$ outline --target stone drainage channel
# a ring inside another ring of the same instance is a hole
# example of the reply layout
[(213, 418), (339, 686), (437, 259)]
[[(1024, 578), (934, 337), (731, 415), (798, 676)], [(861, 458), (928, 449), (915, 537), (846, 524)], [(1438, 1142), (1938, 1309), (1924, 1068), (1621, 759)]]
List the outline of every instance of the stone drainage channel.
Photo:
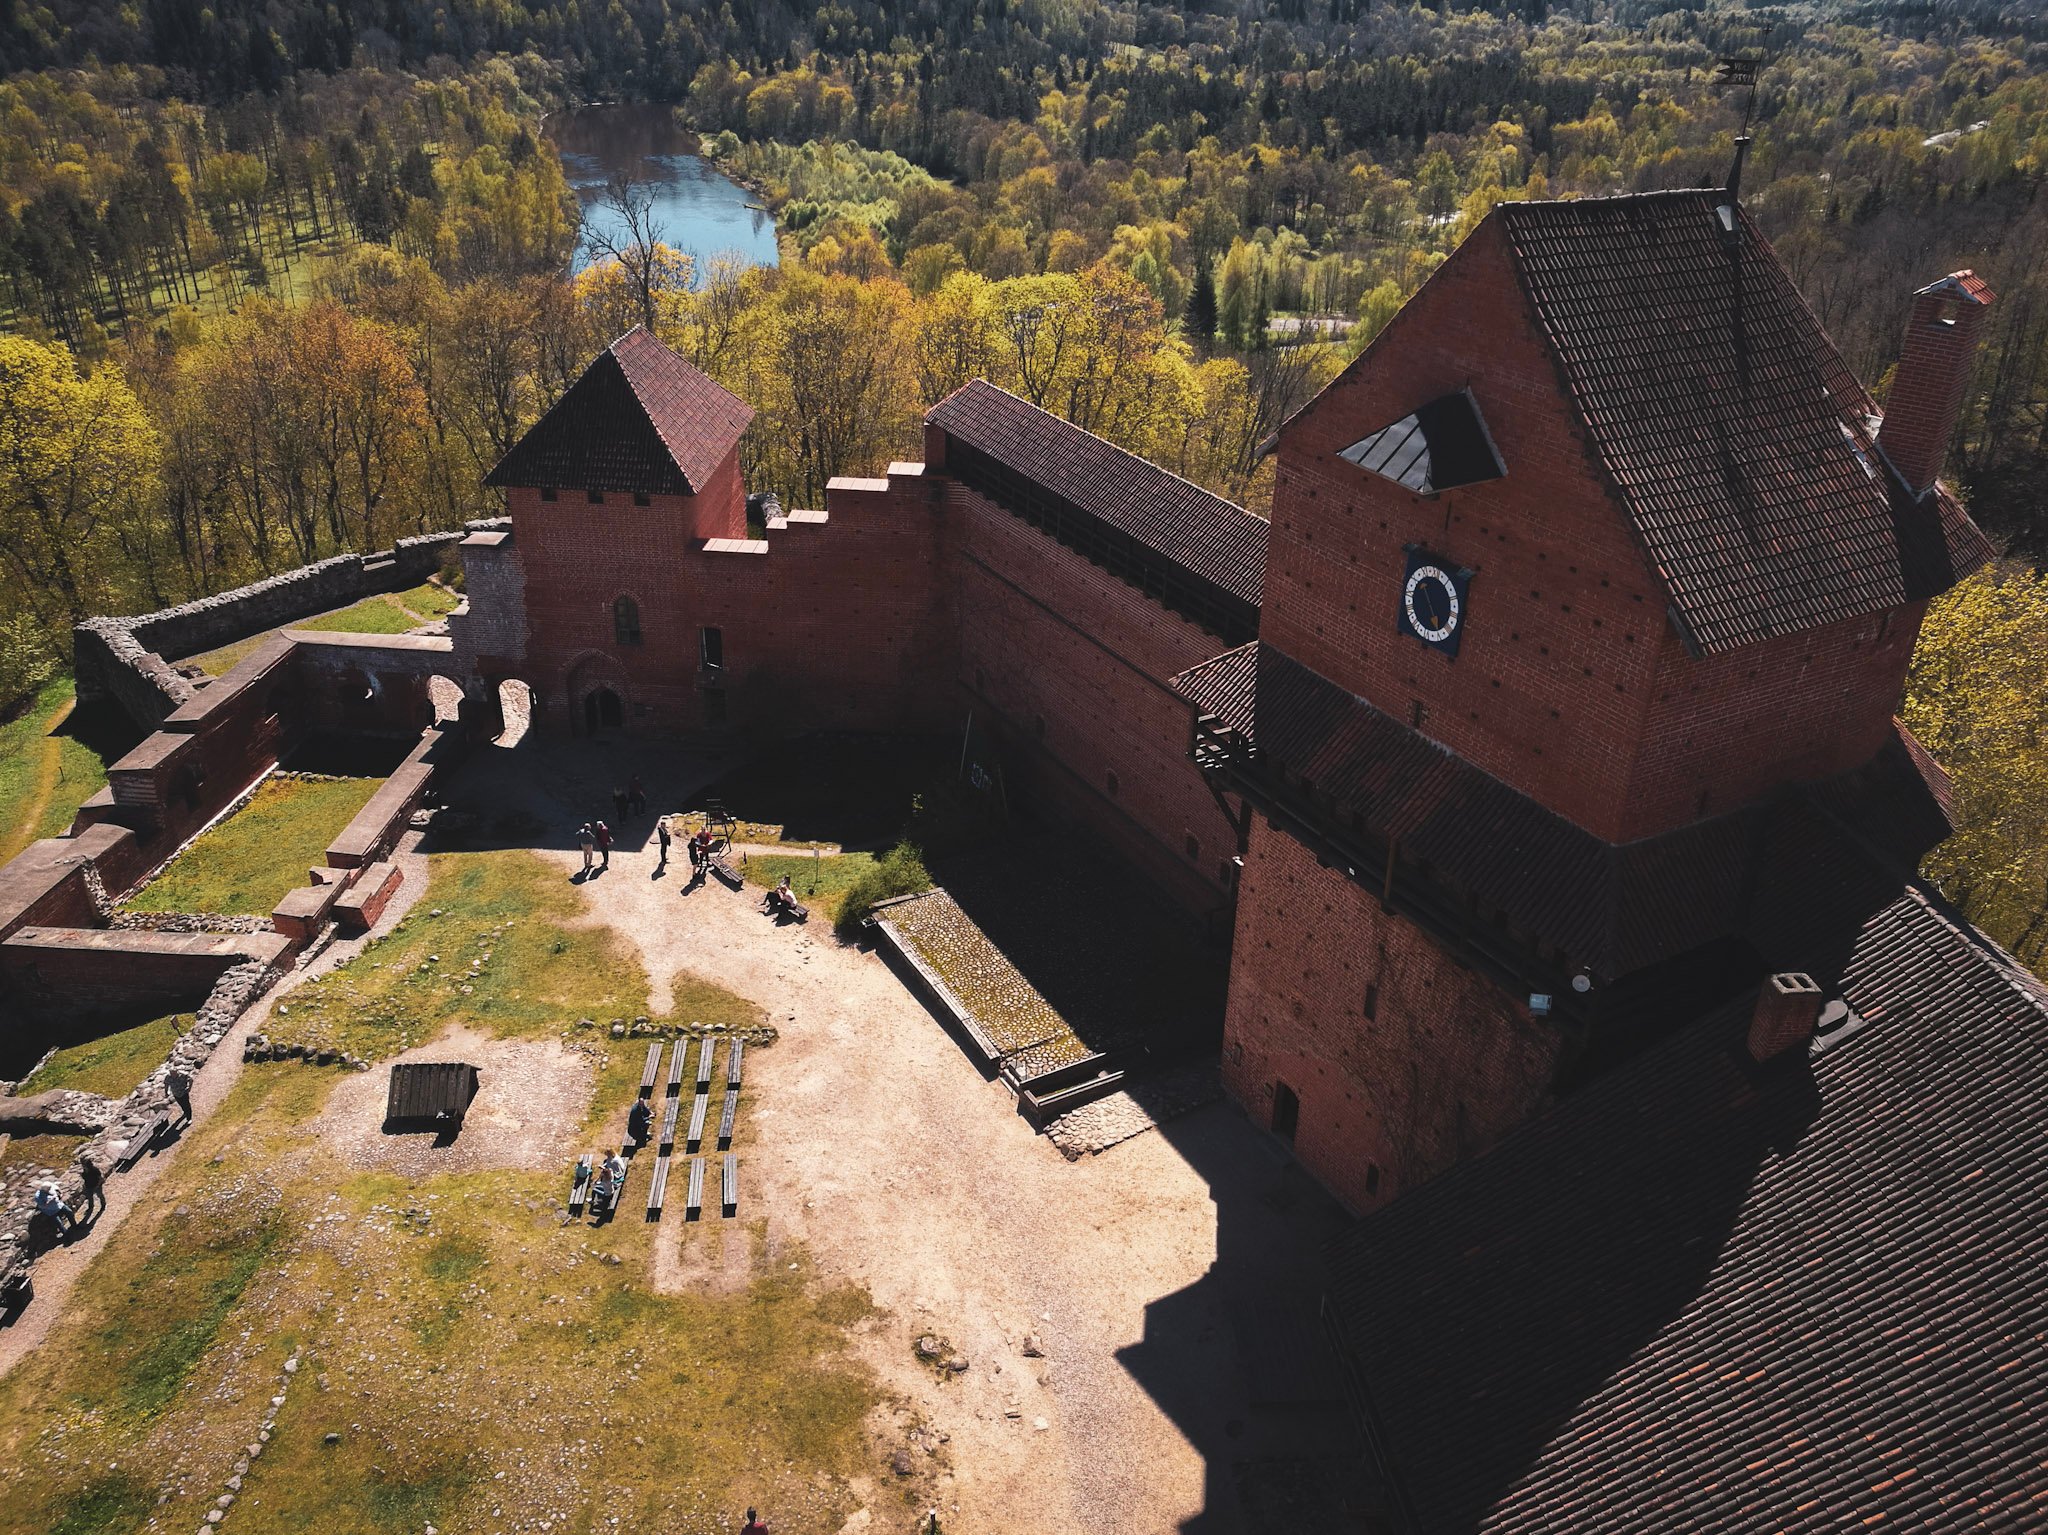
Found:
[[(198, 1526), (199, 1535), (208, 1535), (219, 1527), (237, 1501), (245, 1478), (272, 1438), (277, 1418), (301, 1365), (296, 1353), (284, 1360), (275, 1393), (271, 1398), (256, 1439), (245, 1446), (214, 1505), (204, 1516), (205, 1522)], [(339, 1443), (338, 1432), (327, 1435), (328, 1444)]]

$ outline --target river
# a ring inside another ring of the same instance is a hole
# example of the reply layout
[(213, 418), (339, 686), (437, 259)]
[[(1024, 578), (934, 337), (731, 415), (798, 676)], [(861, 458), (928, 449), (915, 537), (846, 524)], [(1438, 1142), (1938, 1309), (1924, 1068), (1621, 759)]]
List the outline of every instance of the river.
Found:
[(776, 226), (755, 195), (719, 173), (695, 153), (695, 137), (677, 123), (671, 108), (650, 103), (584, 107), (551, 115), (546, 126), (559, 151), (566, 177), (584, 207), (585, 228), (572, 265), (579, 271), (589, 264), (591, 230), (617, 231), (622, 221), (599, 204), (607, 180), (621, 172), (654, 196), (653, 217), (661, 240), (693, 257), (699, 282), (715, 257), (734, 254), (750, 265), (777, 265)]

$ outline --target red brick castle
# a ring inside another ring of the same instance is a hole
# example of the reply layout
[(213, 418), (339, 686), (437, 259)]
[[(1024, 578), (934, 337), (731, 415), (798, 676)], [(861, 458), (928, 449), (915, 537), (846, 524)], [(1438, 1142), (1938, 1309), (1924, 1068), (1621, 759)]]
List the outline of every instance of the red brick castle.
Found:
[(1851, 942), (1869, 903), (1833, 890), (1804, 905), (1796, 932), (1775, 920), (1790, 848), (1855, 825), (1859, 844), (1904, 873), (1947, 830), (1941, 774), (1893, 718), (1924, 603), (1985, 560), (1986, 544), (1937, 477), (1989, 292), (1967, 272), (1918, 292), (1888, 416), (1854, 379), (1747, 216), (1718, 191), (1502, 207), (1485, 221), (1356, 363), (1281, 430), (1272, 524), (980, 382), (928, 414), (924, 462), (832, 484), (824, 512), (763, 510), (750, 536), (738, 454), (750, 409), (640, 329), (615, 342), (494, 471), (510, 516), (466, 540), (471, 606), (455, 623), (457, 646), (483, 678), (527, 680), (545, 725), (745, 739), (831, 726), (959, 728), (969, 712), (1001, 751), (1012, 802), (1091, 827), (1190, 911), (1234, 931), (1224, 1070), (1228, 1090), (1349, 1205), (1363, 1211), (1487, 1148), (1574, 1085), (1776, 972), (1820, 964), (1808, 934)]

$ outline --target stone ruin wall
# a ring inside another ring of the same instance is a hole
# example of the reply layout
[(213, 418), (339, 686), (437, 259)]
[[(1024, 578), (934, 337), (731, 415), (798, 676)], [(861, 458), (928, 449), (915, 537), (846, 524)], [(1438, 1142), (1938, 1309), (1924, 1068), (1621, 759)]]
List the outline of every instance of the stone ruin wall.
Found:
[(391, 549), (367, 555), (346, 554), (287, 571), (243, 587), (143, 615), (95, 618), (74, 628), (74, 673), (80, 702), (111, 698), (145, 729), (153, 728), (200, 689), (170, 666), (170, 661), (204, 652), (366, 597), (416, 586), (438, 570), (462, 534), (438, 533), (398, 540)]

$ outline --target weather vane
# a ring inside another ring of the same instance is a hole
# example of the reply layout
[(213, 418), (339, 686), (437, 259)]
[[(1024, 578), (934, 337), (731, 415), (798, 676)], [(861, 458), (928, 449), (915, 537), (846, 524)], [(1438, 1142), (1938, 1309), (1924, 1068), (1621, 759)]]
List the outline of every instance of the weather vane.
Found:
[(1756, 100), (1756, 80), (1762, 59), (1730, 56), (1719, 59), (1716, 74), (1722, 86), (1745, 86), (1749, 93), (1745, 106), (1743, 132), (1747, 134), (1752, 123)]

